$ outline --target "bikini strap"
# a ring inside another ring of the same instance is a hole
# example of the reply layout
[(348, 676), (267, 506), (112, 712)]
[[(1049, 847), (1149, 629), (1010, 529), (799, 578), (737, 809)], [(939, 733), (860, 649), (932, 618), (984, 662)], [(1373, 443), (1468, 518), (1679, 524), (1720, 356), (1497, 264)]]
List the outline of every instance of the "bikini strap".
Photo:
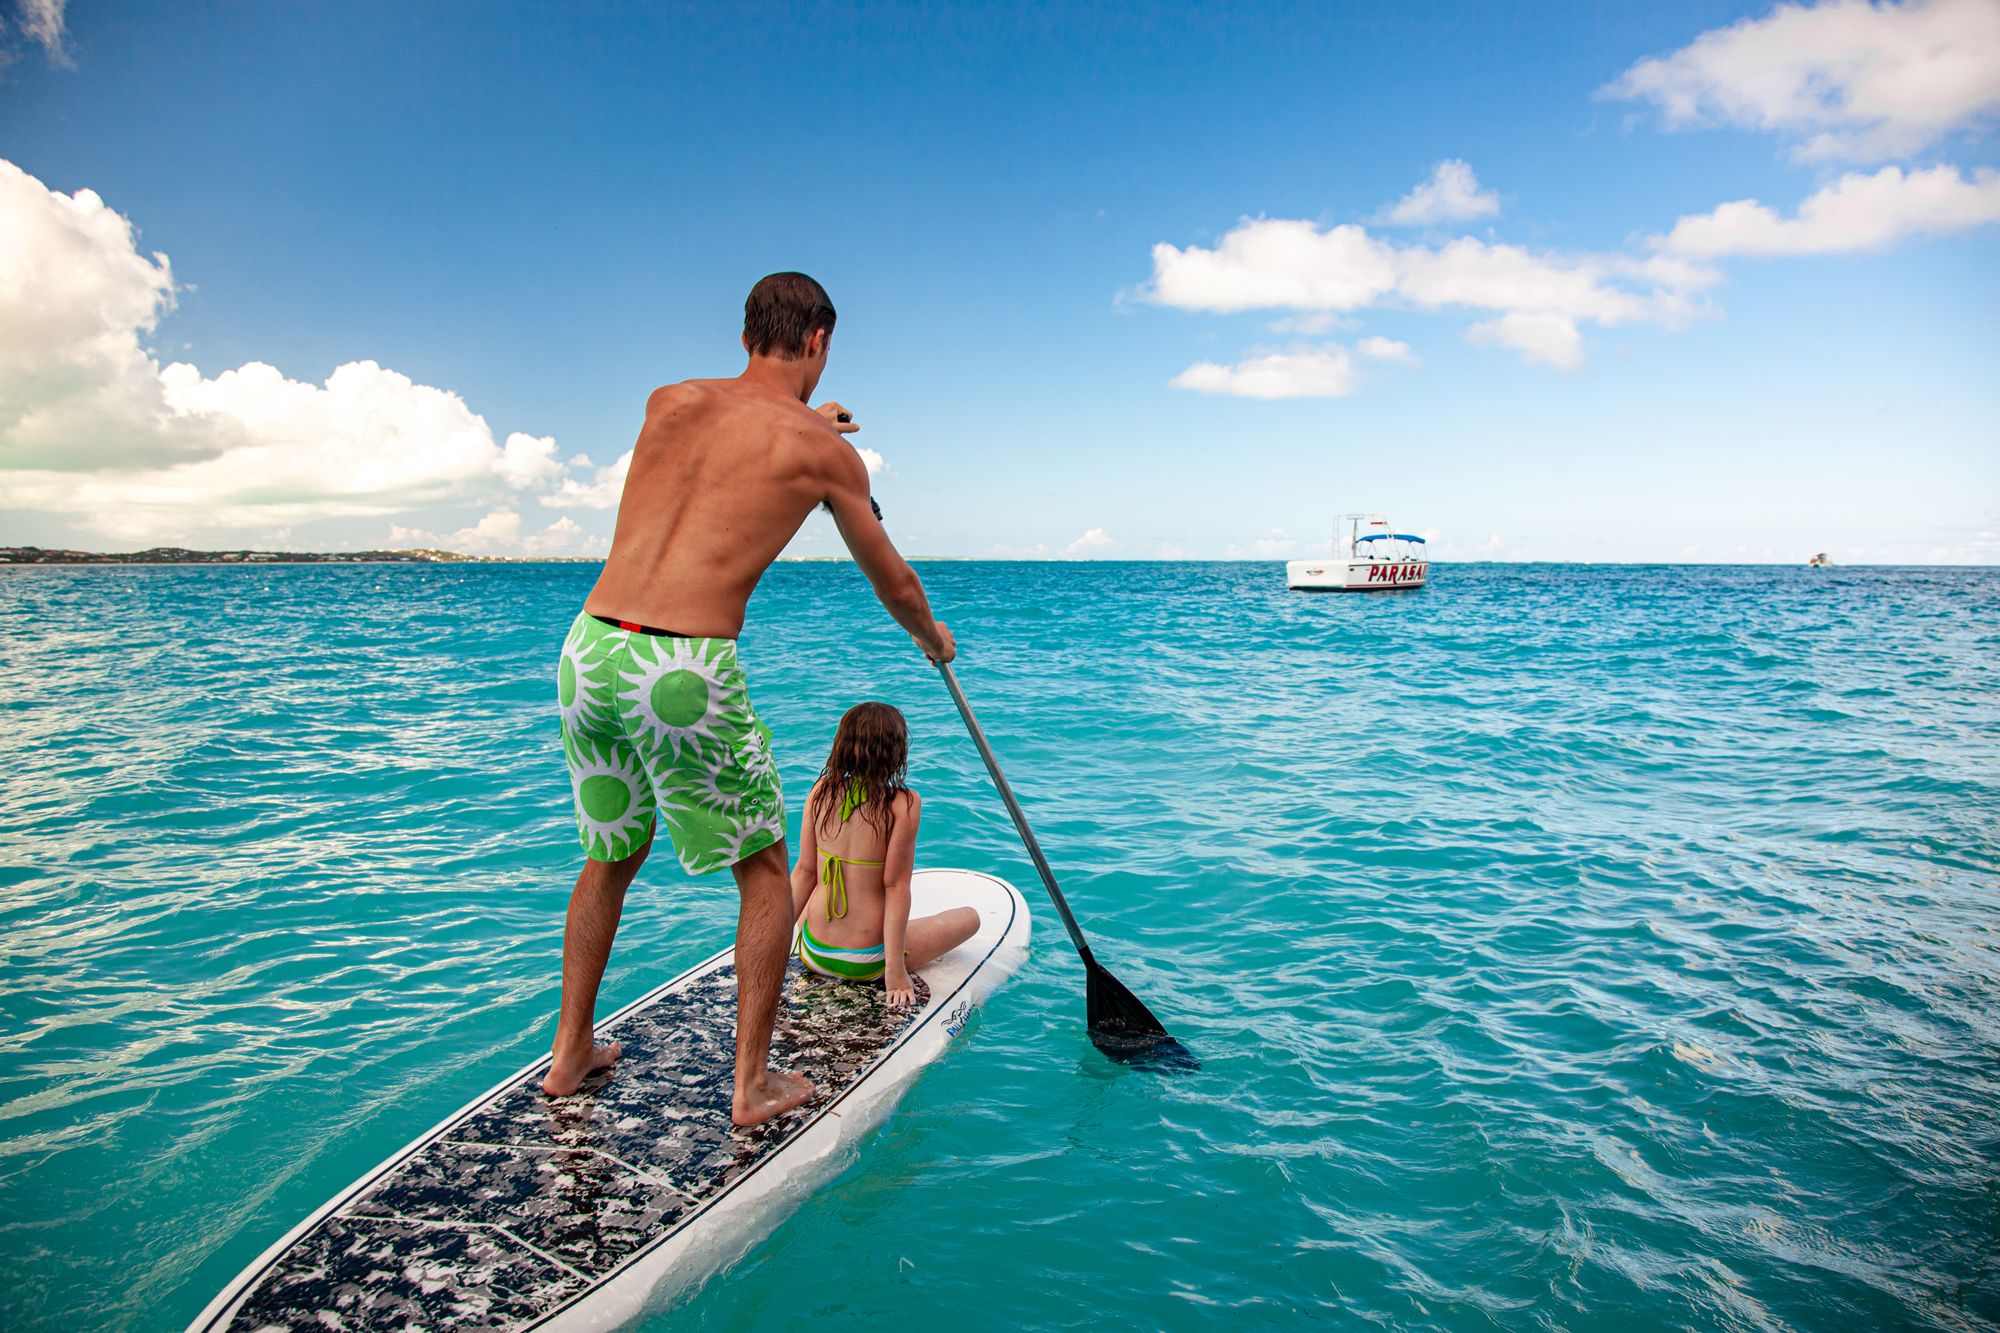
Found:
[(821, 854), (821, 881), (827, 889), (826, 913), (830, 920), (844, 918), (848, 911), (848, 899), (843, 868), (848, 865), (882, 867), (886, 862), (842, 857), (822, 849)]
[(821, 880), (826, 889), (826, 913), (829, 920), (843, 918), (847, 915), (848, 903), (842, 858), (829, 852), (821, 851)]

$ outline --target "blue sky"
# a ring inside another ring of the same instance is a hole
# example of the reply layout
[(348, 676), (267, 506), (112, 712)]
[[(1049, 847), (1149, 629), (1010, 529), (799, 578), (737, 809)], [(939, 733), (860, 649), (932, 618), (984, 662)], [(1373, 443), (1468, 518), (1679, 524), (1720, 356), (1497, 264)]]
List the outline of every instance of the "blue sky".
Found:
[[(2000, 2), (1973, 0), (1902, 6), (1309, 6), (1088, 16), (1057, 7), (688, 8), (477, 4), (148, 7), (0, 0), (11, 62), (0, 76), (1, 343), (20, 353), (0, 376), (0, 540), (117, 549), (162, 542), (321, 548), (434, 543), (490, 552), (600, 550), (645, 395), (658, 382), (738, 371), (741, 297), (760, 274), (799, 267), (825, 282), (842, 314), (824, 390), (856, 412), (893, 535), (913, 554), (1273, 558), (1318, 549), (1339, 510), (1382, 509), (1449, 559), (1967, 561), (2000, 561), (2000, 151)], [(835, 541), (816, 521), (793, 549), (833, 554)]]

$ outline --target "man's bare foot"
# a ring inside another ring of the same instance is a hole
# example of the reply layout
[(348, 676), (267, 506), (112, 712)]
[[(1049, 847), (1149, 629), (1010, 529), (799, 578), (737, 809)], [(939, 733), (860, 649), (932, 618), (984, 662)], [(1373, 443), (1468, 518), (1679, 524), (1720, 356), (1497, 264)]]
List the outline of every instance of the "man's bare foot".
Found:
[(612, 1042), (594, 1045), (575, 1053), (558, 1050), (551, 1067), (542, 1084), (544, 1092), (551, 1096), (560, 1097), (573, 1095), (590, 1074), (613, 1065), (622, 1057), (621, 1043)]
[(769, 1070), (761, 1083), (747, 1087), (738, 1086), (733, 1098), (732, 1118), (735, 1125), (745, 1127), (761, 1124), (801, 1105), (813, 1097), (817, 1091), (810, 1082), (802, 1077), (785, 1071)]

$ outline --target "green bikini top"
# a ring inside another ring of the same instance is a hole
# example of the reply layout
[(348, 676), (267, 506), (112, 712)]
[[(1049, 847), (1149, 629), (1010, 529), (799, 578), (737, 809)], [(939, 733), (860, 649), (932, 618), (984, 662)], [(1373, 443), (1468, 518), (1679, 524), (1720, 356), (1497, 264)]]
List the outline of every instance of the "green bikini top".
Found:
[[(843, 918), (847, 915), (848, 901), (843, 868), (848, 865), (879, 867), (885, 862), (847, 858), (822, 850), (820, 854), (820, 877), (827, 890), (826, 913), (829, 920)], [(860, 782), (855, 779), (841, 798), (837, 811), (843, 825), (865, 801), (866, 793)]]

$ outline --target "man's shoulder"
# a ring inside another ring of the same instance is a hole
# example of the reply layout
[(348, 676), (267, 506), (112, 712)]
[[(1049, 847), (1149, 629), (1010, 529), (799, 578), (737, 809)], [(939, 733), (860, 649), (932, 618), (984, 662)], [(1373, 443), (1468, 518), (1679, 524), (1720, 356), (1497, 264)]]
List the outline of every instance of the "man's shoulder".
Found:
[(726, 410), (739, 419), (753, 420), (774, 430), (795, 432), (810, 440), (843, 438), (816, 412), (799, 402), (745, 389), (739, 381), (728, 378), (688, 379), (655, 388), (648, 399), (648, 414), (699, 407)]
[(713, 379), (690, 379), (663, 385), (653, 390), (649, 396), (647, 405), (649, 414), (661, 409), (688, 404), (712, 398), (716, 395), (721, 382)]

